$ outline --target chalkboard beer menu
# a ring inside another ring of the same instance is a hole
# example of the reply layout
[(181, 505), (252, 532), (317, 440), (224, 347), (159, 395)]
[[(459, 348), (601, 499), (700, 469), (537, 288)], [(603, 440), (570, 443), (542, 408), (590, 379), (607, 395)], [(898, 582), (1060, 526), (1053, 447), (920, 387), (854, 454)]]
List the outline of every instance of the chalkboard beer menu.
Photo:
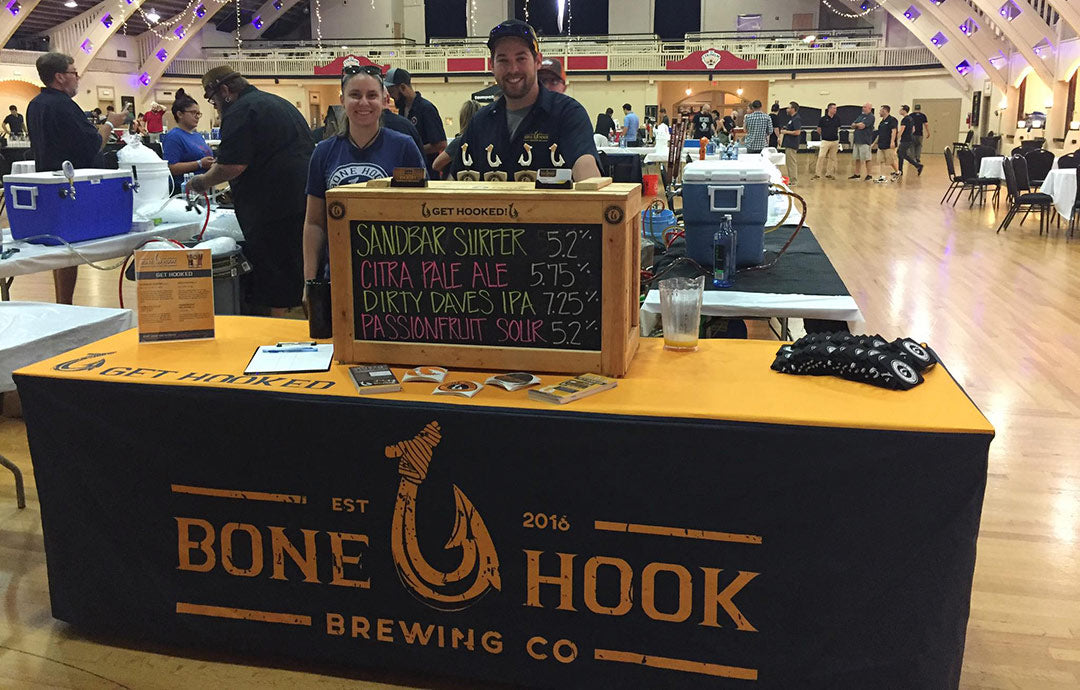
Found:
[(536, 190), (528, 183), (433, 182), (428, 188), (394, 188), (375, 182), (333, 189), (327, 196), (336, 349), (342, 361), (373, 361), (415, 365), (434, 364), (483, 368), (578, 372), (583, 371), (623, 375), (636, 348), (639, 257), (638, 207), (640, 203), (640, 186), (608, 184), (599, 189)]

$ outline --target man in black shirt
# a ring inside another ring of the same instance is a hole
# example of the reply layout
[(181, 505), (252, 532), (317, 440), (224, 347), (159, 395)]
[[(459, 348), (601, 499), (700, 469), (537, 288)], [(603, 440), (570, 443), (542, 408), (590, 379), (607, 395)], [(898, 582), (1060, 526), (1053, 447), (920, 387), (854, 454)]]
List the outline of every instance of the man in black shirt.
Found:
[(921, 164), (921, 156), (924, 137), (930, 136), (930, 132), (926, 116), (922, 113), (920, 104), (914, 104), (914, 111), (911, 115), (913, 123), (912, 141), (913, 157)]
[(912, 153), (914, 126), (914, 117), (910, 112), (908, 105), (902, 105), (900, 109), (901, 117), (899, 129), (899, 146), (898, 150), (899, 166), (899, 175), (903, 175), (903, 166), (905, 161), (916, 167), (918, 173), (920, 177), (924, 166), (916, 160)]
[(703, 138), (711, 138), (713, 132), (714, 122), (712, 117), (703, 104), (698, 113), (694, 114), (693, 119), (693, 138), (698, 139)]
[(836, 103), (829, 103), (825, 113), (819, 120), (817, 131), (821, 138), (818, 158), (816, 164), (816, 172), (812, 179), (819, 179), (823, 173), (827, 179), (835, 179), (835, 173), (837, 165), (837, 155), (839, 146), (838, 135), (840, 123), (836, 116), (837, 108)]
[(393, 67), (386, 72), (384, 83), (397, 108), (399, 114), (409, 120), (419, 131), (423, 146), (421, 150), (427, 160), (429, 176), (437, 179), (438, 177), (431, 165), (435, 158), (446, 148), (447, 142), (442, 119), (436, 107), (411, 86), (411, 74), (400, 67)]
[(494, 78), (504, 92), (502, 97), (478, 111), (462, 134), (462, 151), (451, 163), (452, 178), (465, 171), (471, 171), (485, 177), (513, 179), (535, 179), (535, 171), (542, 168), (570, 167), (574, 181), (600, 176), (598, 157), (586, 111), (577, 101), (565, 95), (549, 91), (538, 85), (537, 73), (540, 66), (539, 47), (535, 32), (527, 23), (512, 18), (501, 23), (491, 30), (487, 44), (491, 53)]
[(884, 167), (887, 163), (892, 169), (891, 176), (894, 180), (899, 176), (899, 172), (896, 154), (896, 145), (897, 131), (899, 124), (896, 118), (891, 115), (891, 108), (887, 105), (882, 105), (879, 111), (879, 121), (874, 146), (881, 152), (878, 182), (885, 182)]
[(215, 162), (207, 172), (189, 181), (189, 190), (199, 193), (228, 180), (232, 191), (237, 218), (245, 238), (244, 252), (255, 269), (244, 278), (245, 314), (285, 316), (290, 309), (301, 305), (304, 286), (302, 237), (306, 206), (306, 184), (309, 160), (314, 146), (308, 125), (295, 106), (281, 97), (258, 90), (228, 65), (212, 69), (202, 78), (205, 96), (221, 114), (221, 141)]
[(770, 119), (772, 120), (773, 130), (769, 138), (769, 146), (775, 148), (779, 148), (779, 133), (781, 126), (783, 123), (780, 111), (779, 103), (775, 103), (771, 106)]
[(785, 166), (790, 187), (797, 185), (798, 169), (797, 153), (800, 145), (802, 122), (801, 118), (798, 114), (799, 104), (793, 101), (789, 103), (786, 123), (782, 126), (779, 133), (782, 138), (780, 142), (785, 152)]
[(612, 108), (608, 108), (605, 112), (597, 115), (597, 120), (595, 129), (595, 133), (610, 139), (613, 131), (618, 131), (612, 116), (614, 112)]
[[(46, 87), (28, 104), (27, 121), (37, 172), (60, 171), (64, 162), (69, 160), (76, 169), (104, 167), (101, 132), (87, 120), (84, 111), (72, 100), (78, 92), (79, 76), (73, 65), (74, 59), (61, 53), (49, 52), (36, 59), (36, 67), (40, 80)], [(62, 304), (71, 304), (77, 277), (77, 265), (53, 271), (56, 300)], [(114, 123), (108, 123), (104, 132), (109, 133)]]
[(3, 127), (6, 134), (10, 135), (21, 136), (25, 131), (23, 115), (19, 114), (15, 105), (9, 106), (9, 115), (4, 118)]

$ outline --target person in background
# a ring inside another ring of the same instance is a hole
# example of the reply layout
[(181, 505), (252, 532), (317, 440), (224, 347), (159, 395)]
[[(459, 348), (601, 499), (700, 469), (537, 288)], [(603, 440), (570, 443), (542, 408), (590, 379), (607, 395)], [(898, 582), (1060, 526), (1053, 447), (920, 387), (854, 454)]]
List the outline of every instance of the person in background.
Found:
[(176, 91), (171, 110), (176, 126), (163, 136), (161, 142), (164, 156), (168, 164), (178, 191), (186, 173), (201, 173), (209, 169), (215, 160), (211, 149), (201, 134), (196, 131), (202, 115), (198, 103), (181, 88)]
[(3, 132), (8, 135), (19, 136), (23, 135), (25, 131), (25, 124), (23, 116), (18, 113), (18, 108), (14, 105), (9, 105), (9, 113), (3, 120)]
[(750, 112), (745, 116), (744, 123), (746, 134), (744, 141), (748, 153), (760, 153), (768, 144), (769, 135), (772, 130), (772, 122), (770, 116), (761, 111), (762, 105), (761, 100), (754, 100), (750, 105)]
[(640, 147), (641, 143), (638, 137), (638, 130), (640, 123), (638, 116), (633, 112), (631, 104), (625, 102), (623, 105), (624, 116), (623, 125), (621, 131), (621, 136), (625, 139), (627, 147)]
[(907, 161), (916, 168), (918, 175), (921, 175), (924, 166), (916, 160), (913, 154), (913, 143), (914, 121), (913, 115), (910, 114), (910, 109), (906, 104), (901, 106), (900, 110), (901, 118), (899, 128), (899, 141), (898, 154), (899, 176), (903, 176), (903, 170), (904, 162)]
[(129, 133), (142, 136), (147, 134), (147, 126), (146, 121), (143, 115), (139, 114), (135, 120), (130, 124)]
[[(409, 120), (394, 112), (394, 103), (392, 98), (386, 93), (383, 111), (380, 119), (381, 125), (385, 128), (407, 135), (414, 140), (414, 142), (419, 150), (423, 151), (423, 142), (420, 134), (416, 126)], [(343, 127), (348, 125), (346, 121)]]
[(816, 165), (816, 172), (812, 179), (819, 179), (823, 173), (827, 179), (834, 180), (837, 164), (837, 155), (839, 147), (839, 120), (836, 115), (837, 107), (835, 103), (829, 103), (825, 112), (820, 119), (816, 129), (821, 139), (821, 144)]
[(102, 124), (104, 120), (101, 109), (99, 108), (94, 108), (91, 112), (91, 124), (96, 125)]
[(914, 106), (914, 111), (911, 115), (912, 119), (912, 151), (914, 159), (921, 164), (921, 156), (924, 138), (930, 136), (930, 130), (926, 116), (921, 111), (921, 104), (916, 103)]
[(698, 113), (694, 114), (692, 122), (693, 128), (693, 139), (707, 138), (711, 138), (714, 128), (714, 120), (707, 110), (706, 105), (701, 105)]
[[(853, 175), (848, 178), (854, 180), (862, 178), (864, 173), (867, 181), (872, 179), (870, 172), (871, 149), (874, 141), (874, 127), (875, 121), (872, 104), (865, 102), (860, 113), (852, 123), (853, 132), (852, 145)], [(861, 175), (860, 166), (865, 170)]]
[(596, 126), (594, 132), (607, 138), (610, 139), (612, 134), (616, 129), (615, 123), (612, 116), (614, 112), (612, 108), (608, 108), (605, 112), (597, 115)]
[[(26, 119), (37, 172), (60, 171), (65, 161), (70, 161), (76, 169), (105, 167), (102, 155), (103, 132), (88, 121), (83, 111), (73, 100), (78, 91), (79, 76), (74, 67), (74, 59), (67, 55), (49, 51), (36, 59), (36, 69), (44, 88), (28, 105)], [(72, 304), (77, 277), (77, 265), (53, 271), (56, 302), (63, 304)], [(101, 128), (107, 135), (116, 124), (110, 121)]]
[(670, 127), (670, 120), (668, 116), (667, 112), (665, 108), (661, 107), (659, 110), (659, 124), (661, 124)]
[(892, 167), (891, 176), (893, 180), (899, 177), (899, 171), (896, 153), (897, 130), (899, 126), (897, 119), (891, 115), (891, 107), (883, 104), (879, 110), (879, 120), (875, 145), (881, 153), (880, 157), (878, 182), (885, 182), (884, 169), (886, 164)]
[(502, 98), (478, 111), (462, 135), (462, 146), (467, 145), (471, 166), (459, 157), (450, 164), (453, 178), (461, 170), (470, 169), (483, 175), (488, 172), (502, 172), (512, 181), (517, 173), (548, 168), (570, 167), (574, 181), (600, 176), (598, 157), (586, 111), (575, 99), (540, 88), (537, 77), (540, 61), (538, 40), (532, 26), (522, 21), (510, 18), (491, 29), (487, 44), (491, 54), (494, 78), (504, 92)]
[(136, 118), (134, 110), (134, 104), (129, 104), (123, 111), (124, 118), (123, 123), (124, 126), (129, 127), (134, 123)]
[(347, 117), (345, 131), (318, 144), (311, 156), (306, 183), (306, 207), (303, 226), (303, 276), (306, 281), (329, 278), (327, 239), (326, 191), (334, 187), (385, 177), (391, 177), (396, 167), (425, 167), (424, 158), (411, 136), (383, 127), (381, 117), (388, 101), (380, 69), (375, 65), (345, 68), (341, 81), (341, 102)]
[(480, 107), (479, 103), (470, 99), (463, 104), (459, 112), (458, 124), (459, 132), (457, 136), (449, 142), (445, 150), (441, 152), (433, 163), (433, 168), (441, 174), (450, 164), (452, 160), (460, 155), (462, 139), (462, 134)]
[(799, 106), (797, 102), (791, 101), (787, 110), (788, 119), (779, 131), (782, 136), (781, 142), (785, 153), (785, 166), (790, 186), (797, 186), (798, 164), (797, 153), (799, 148), (802, 129), (802, 120), (798, 114)]
[(230, 182), (237, 219), (245, 238), (244, 253), (255, 269), (243, 277), (244, 313), (256, 315), (287, 316), (290, 309), (301, 305), (303, 293), (303, 230), (306, 206), (305, 187), (313, 143), (307, 122), (294, 105), (281, 97), (258, 90), (231, 66), (223, 65), (210, 70), (202, 78), (204, 96), (221, 114), (221, 142), (215, 162), (207, 172), (193, 178), (188, 185), (192, 192), (201, 193), (218, 184)]
[(769, 139), (769, 146), (775, 148), (779, 148), (779, 132), (782, 124), (779, 103), (775, 101), (771, 108), (770, 117), (772, 121), (773, 129)]
[(442, 119), (437, 108), (412, 87), (410, 73), (402, 68), (393, 67), (386, 71), (384, 82), (398, 110), (398, 114), (409, 120), (417, 129), (423, 143), (422, 151), (425, 156), (430, 175), (434, 173), (430, 166), (434, 159), (446, 146), (446, 137)]
[(152, 102), (149, 111), (144, 114), (145, 128), (146, 133), (151, 134), (151, 141), (157, 141), (163, 131), (163, 120), (165, 108), (156, 102)]
[(566, 76), (561, 62), (553, 58), (544, 58), (538, 71), (538, 79), (542, 87), (548, 90), (563, 94), (565, 94), (566, 88)]

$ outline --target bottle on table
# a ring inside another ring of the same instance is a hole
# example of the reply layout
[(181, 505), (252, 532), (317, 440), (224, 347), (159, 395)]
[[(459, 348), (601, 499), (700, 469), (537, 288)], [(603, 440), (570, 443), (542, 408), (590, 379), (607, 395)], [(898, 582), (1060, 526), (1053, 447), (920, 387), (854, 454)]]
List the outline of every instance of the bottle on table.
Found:
[(735, 273), (736, 236), (731, 215), (727, 213), (721, 222), (720, 226), (713, 239), (713, 286), (724, 288), (732, 287)]

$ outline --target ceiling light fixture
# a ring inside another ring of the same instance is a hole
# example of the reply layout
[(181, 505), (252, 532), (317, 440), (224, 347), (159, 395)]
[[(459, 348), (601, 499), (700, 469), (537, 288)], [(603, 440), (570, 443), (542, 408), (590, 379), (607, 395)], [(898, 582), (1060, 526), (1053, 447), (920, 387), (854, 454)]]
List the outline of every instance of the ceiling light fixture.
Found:
[(77, 2), (74, 0), (67, 0), (64, 4), (65, 7), (70, 8), (77, 8), (78, 6)]
[(156, 23), (160, 21), (160, 16), (155, 9), (151, 9), (149, 13), (147, 13), (146, 18), (150, 23)]

